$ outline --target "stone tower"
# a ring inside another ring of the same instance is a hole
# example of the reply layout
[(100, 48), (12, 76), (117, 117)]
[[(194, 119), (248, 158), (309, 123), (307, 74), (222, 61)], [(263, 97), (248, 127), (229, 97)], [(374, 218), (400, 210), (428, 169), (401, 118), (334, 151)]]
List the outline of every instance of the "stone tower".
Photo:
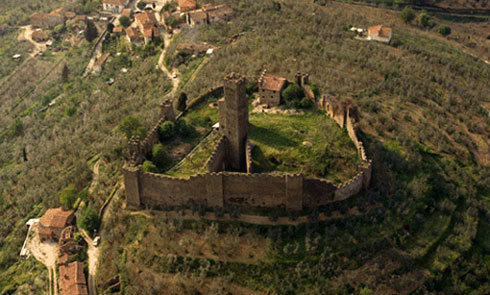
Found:
[(237, 74), (233, 73), (224, 78), (224, 103), (221, 104), (220, 113), (223, 112), (220, 117), (225, 128), (223, 132), (228, 141), (227, 158), (227, 169), (242, 171), (246, 169), (245, 150), (246, 141), (248, 134), (248, 100), (245, 86), (246, 82), (245, 78)]

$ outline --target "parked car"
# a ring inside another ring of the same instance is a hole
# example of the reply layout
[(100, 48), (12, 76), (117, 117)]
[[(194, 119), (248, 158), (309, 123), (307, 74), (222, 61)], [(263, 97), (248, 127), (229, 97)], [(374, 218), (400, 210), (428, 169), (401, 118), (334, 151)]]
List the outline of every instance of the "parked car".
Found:
[(100, 238), (101, 240), (100, 236), (96, 236), (93, 241), (93, 246), (97, 247), (100, 243)]

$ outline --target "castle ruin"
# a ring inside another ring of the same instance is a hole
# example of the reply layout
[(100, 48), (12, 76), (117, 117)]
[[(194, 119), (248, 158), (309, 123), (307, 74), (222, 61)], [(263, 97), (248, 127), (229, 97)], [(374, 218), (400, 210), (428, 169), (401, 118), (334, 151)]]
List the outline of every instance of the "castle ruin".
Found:
[[(317, 105), (321, 108), (343, 128), (347, 129), (349, 136), (357, 148), (361, 161), (358, 174), (340, 185), (336, 185), (324, 179), (289, 173), (252, 173), (251, 145), (248, 140), (248, 100), (245, 89), (245, 78), (233, 73), (225, 78), (224, 85), (210, 90), (196, 99), (190, 106), (196, 106), (196, 101), (201, 102), (211, 95), (224, 92), (224, 98), (218, 102), (220, 131), (221, 137), (206, 164), (208, 172), (187, 177), (176, 177), (142, 171), (141, 166), (145, 156), (158, 141), (158, 126), (166, 120), (175, 120), (169, 102), (162, 105), (161, 118), (145, 139), (141, 141), (136, 137), (131, 139), (129, 145), (130, 159), (123, 167), (124, 180), (126, 189), (126, 205), (130, 208), (138, 208), (142, 205), (162, 207), (181, 206), (196, 204), (222, 208), (231, 205), (247, 207), (284, 208), (291, 211), (298, 211), (317, 208), (330, 203), (344, 200), (358, 193), (369, 186), (372, 166), (371, 160), (367, 158), (362, 141), (358, 140), (358, 111), (355, 105), (347, 101), (340, 102), (323, 98), (317, 101)], [(309, 83), (306, 75), (301, 75), (301, 84)]]

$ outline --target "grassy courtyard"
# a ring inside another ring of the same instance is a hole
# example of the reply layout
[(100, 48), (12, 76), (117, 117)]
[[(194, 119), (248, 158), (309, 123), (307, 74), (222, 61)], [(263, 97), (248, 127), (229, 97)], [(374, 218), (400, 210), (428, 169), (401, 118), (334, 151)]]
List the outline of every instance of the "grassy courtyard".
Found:
[[(358, 171), (359, 158), (355, 147), (348, 136), (346, 131), (341, 128), (321, 111), (314, 109), (309, 109), (296, 114), (281, 114), (249, 113), (249, 138), (254, 147), (252, 151), (254, 173), (282, 172), (293, 173), (301, 173), (305, 175), (326, 178), (336, 183), (344, 181), (354, 176)], [(198, 138), (201, 142), (198, 147), (195, 142), (192, 149), (183, 159), (165, 173), (174, 176), (188, 176), (207, 171), (206, 163), (215, 148), (219, 138), (219, 133), (214, 133), (204, 138), (211, 130), (211, 126), (218, 121), (218, 110), (210, 105), (218, 99), (213, 97), (195, 107), (182, 117), (187, 123), (195, 128), (200, 129), (201, 136)]]

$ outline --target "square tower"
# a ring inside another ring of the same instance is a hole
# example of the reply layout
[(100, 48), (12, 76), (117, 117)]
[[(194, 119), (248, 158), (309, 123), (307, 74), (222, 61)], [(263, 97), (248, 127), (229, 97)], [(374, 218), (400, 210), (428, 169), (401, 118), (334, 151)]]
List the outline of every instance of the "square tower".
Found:
[(246, 141), (248, 134), (248, 99), (245, 86), (246, 82), (245, 78), (237, 74), (233, 73), (224, 78), (224, 103), (220, 109), (220, 112), (225, 112), (219, 116), (226, 122), (222, 122), (225, 127), (223, 131), (224, 135), (228, 140), (227, 159), (227, 169), (242, 171), (246, 169), (245, 150)]

